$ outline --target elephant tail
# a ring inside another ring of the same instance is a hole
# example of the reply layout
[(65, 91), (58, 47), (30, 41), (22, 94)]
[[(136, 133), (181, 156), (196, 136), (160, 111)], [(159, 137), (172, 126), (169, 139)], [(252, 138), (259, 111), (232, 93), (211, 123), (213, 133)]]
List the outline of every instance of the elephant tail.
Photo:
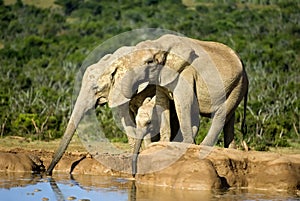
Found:
[(248, 87), (244, 96), (244, 105), (243, 110), (244, 108), (243, 114), (244, 112), (241, 126), (242, 135), (243, 133), (243, 138), (246, 136), (247, 132), (246, 117), (247, 104), (248, 100)]

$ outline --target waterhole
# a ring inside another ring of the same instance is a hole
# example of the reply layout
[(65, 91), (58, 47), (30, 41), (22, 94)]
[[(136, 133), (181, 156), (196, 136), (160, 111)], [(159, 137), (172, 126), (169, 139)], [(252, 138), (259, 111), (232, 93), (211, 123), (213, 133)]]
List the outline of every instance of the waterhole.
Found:
[(294, 200), (300, 200), (297, 194), (258, 190), (240, 189), (230, 189), (214, 191), (205, 191), (187, 190), (175, 189), (168, 187), (149, 186), (140, 184), (133, 181), (122, 178), (102, 176), (81, 175), (55, 174), (52, 178), (39, 175), (33, 175), (29, 173), (0, 173), (0, 200), (10, 201), (11, 200), (18, 200), (29, 201), (40, 200), (38, 201), (65, 200), (90, 201), (94, 200), (107, 201), (132, 201), (136, 200), (151, 201), (153, 200), (160, 201), (186, 200), (184, 201), (212, 200)]

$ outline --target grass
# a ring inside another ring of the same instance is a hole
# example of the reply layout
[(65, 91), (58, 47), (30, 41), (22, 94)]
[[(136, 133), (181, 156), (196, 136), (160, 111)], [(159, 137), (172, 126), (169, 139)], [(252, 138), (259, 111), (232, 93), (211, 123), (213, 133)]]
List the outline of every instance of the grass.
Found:
[[(50, 141), (30, 140), (30, 138), (21, 137), (17, 136), (9, 136), (1, 138), (0, 139), (0, 151), (7, 151), (17, 149), (35, 150), (50, 151), (55, 151), (59, 145), (61, 139), (52, 140)], [(74, 135), (68, 147), (67, 151), (70, 152), (87, 152), (86, 148), (85, 148), (80, 139), (77, 135)], [(119, 148), (125, 150), (129, 150), (129, 143), (113, 142), (114, 145)]]
[[(50, 141), (31, 140), (23, 137), (15, 136), (8, 136), (0, 139), (0, 150), (7, 151), (14, 149), (20, 148), (30, 150), (35, 150), (54, 151), (58, 147), (60, 140), (61, 139), (58, 139)], [(71, 141), (71, 142), (68, 147), (67, 151), (74, 151), (85, 152), (86, 150), (82, 144), (81, 143), (80, 139), (79, 139), (76, 134)]]
[[(59, 145), (60, 139), (52, 140), (48, 142), (44, 141), (34, 140), (32, 141), (23, 137), (15, 136), (8, 136), (6, 137), (0, 138), (0, 151), (7, 151), (17, 149), (34, 150), (51, 151), (55, 151)], [(291, 147), (270, 147), (269, 151), (272, 152), (283, 154), (300, 154), (300, 144), (298, 143), (297, 143)], [(70, 152), (87, 152), (86, 148), (85, 148), (81, 142), (80, 138), (76, 135), (74, 135), (68, 147), (67, 151)], [(113, 143), (114, 145), (120, 149), (129, 150), (129, 146), (128, 143), (114, 142)]]

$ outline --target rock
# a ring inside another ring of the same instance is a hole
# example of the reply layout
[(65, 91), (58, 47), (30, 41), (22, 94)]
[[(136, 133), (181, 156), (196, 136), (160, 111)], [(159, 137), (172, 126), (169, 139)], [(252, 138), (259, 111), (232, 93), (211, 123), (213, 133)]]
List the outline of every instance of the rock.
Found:
[(210, 160), (205, 159), (199, 160), (198, 156), (194, 153), (189, 155), (185, 154), (188, 149), (190, 145), (185, 144), (181, 143), (173, 143), (166, 146), (159, 144), (152, 146), (140, 154), (138, 168), (138, 172), (144, 172), (136, 175), (136, 181), (144, 184), (151, 185), (168, 186), (173, 188), (177, 188), (193, 190), (203, 190), (218, 189), (222, 188), (222, 182)]
[(143, 184), (151, 185), (166, 186), (174, 188), (186, 189), (191, 190), (203, 190), (218, 189), (222, 188), (221, 179), (218, 175), (212, 164), (209, 160), (205, 160), (197, 161), (192, 164), (187, 163), (184, 158), (180, 160), (163, 170), (162, 171), (145, 174), (140, 174), (136, 176), (136, 181)]
[(45, 170), (45, 168), (42, 162), (37, 157), (29, 156), (28, 154), (18, 153), (12, 153), (0, 152), (0, 171), (13, 172), (40, 172)]
[[(166, 150), (174, 150), (174, 146), (176, 146), (176, 153), (181, 153), (184, 151), (178, 151), (180, 146), (185, 151), (181, 157), (168, 167), (160, 171), (151, 173), (137, 175), (136, 182), (158, 185), (164, 185), (175, 188), (198, 189), (213, 189), (231, 187), (244, 187), (258, 189), (281, 190), (300, 190), (300, 154), (292, 155), (283, 155), (275, 153), (250, 151), (243, 151), (231, 149), (219, 148), (214, 148), (192, 145), (187, 148), (183, 143), (173, 145), (173, 143), (167, 144), (158, 143), (160, 144), (152, 144), (149, 149), (142, 152), (138, 167), (143, 170), (143, 165), (154, 167), (152, 164), (161, 164), (173, 157), (172, 153)], [(161, 155), (158, 154), (150, 159), (143, 160), (143, 155), (149, 153), (164, 153)], [(202, 160), (200, 152), (209, 154)], [(158, 152), (158, 150), (165, 150), (164, 152)]]
[(66, 199), (69, 200), (73, 200), (78, 199), (74, 196), (70, 196)]
[(300, 181), (299, 177), (300, 175), (300, 164), (299, 166), (300, 161), (294, 161), (285, 157), (278, 155), (274, 155), (274, 159), (266, 162), (265, 165), (260, 168), (261, 171), (258, 171), (252, 175), (248, 177), (249, 184), (248, 187), (272, 190), (284, 189), (289, 190), (294, 190), (299, 189)]

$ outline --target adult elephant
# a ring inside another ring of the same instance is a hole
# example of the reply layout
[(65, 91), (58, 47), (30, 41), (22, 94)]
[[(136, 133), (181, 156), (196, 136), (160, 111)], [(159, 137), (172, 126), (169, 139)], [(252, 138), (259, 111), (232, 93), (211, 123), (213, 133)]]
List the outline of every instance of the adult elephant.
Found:
[[(142, 44), (151, 47), (159, 44), (159, 49), (166, 53), (159, 61), (153, 60), (149, 61), (149, 65), (133, 69), (123, 78), (123, 93), (127, 98), (131, 97), (141, 83), (155, 84), (160, 86), (173, 93), (174, 102), (180, 125), (180, 131), (183, 137), (183, 142), (192, 143), (197, 132), (199, 121), (198, 116), (200, 115), (212, 118), (212, 123), (207, 135), (201, 144), (211, 146), (215, 144), (222, 129), (224, 130), (224, 146), (227, 148), (234, 138), (234, 129), (235, 111), (242, 99), (245, 98), (244, 105), (244, 119), (242, 123), (244, 133), (245, 113), (247, 100), (248, 84), (247, 76), (241, 61), (235, 52), (228, 47), (220, 43), (201, 41), (193, 39), (171, 35), (166, 35), (154, 41), (149, 41)], [(136, 144), (140, 145), (140, 141), (145, 136), (147, 129), (138, 129)], [(135, 147), (133, 161), (133, 175), (135, 175), (137, 157), (139, 146)], [(152, 123), (148, 123), (143, 127), (148, 127)]]
[[(192, 104), (187, 107), (184, 106), (184, 94), (182, 94), (186, 85), (186, 79), (182, 79), (177, 75), (183, 73), (183, 77), (188, 78), (188, 71), (183, 71), (190, 66), (190, 64), (198, 61), (200, 57), (194, 50), (202, 46), (193, 42), (194, 40), (182, 37), (171, 35), (166, 35), (154, 41), (144, 41), (135, 46), (120, 48), (115, 52), (102, 58), (99, 62), (88, 67), (84, 74), (79, 95), (77, 99), (65, 132), (58, 149), (55, 153), (52, 161), (46, 172), (47, 174), (51, 174), (53, 169), (60, 159), (65, 151), (80, 121), (86, 112), (96, 105), (100, 105), (109, 102), (111, 107), (119, 106), (121, 112), (122, 122), (125, 127), (125, 131), (134, 135), (134, 130), (135, 126), (130, 119), (128, 113), (128, 103), (142, 84), (146, 85), (153, 81), (157, 84), (157, 71), (151, 67), (155, 66), (159, 67), (161, 85), (169, 87), (174, 95), (176, 104), (176, 110), (179, 114), (180, 129), (183, 136), (183, 141), (191, 143), (196, 132), (199, 124), (196, 99), (193, 95), (194, 90), (192, 86), (184, 91), (190, 94), (186, 96)], [(208, 46), (206, 51), (218, 51), (215, 55), (219, 55), (224, 49), (227, 54), (223, 58), (228, 62), (231, 58), (233, 64), (241, 68), (234, 68), (239, 70), (240, 74), (232, 77), (244, 77), (241, 63), (235, 54), (230, 49), (225, 46), (223, 48), (215, 48)], [(236, 86), (236, 79), (231, 80), (225, 80), (225, 87), (228, 81), (233, 82), (229, 86)], [(139, 73), (144, 71), (148, 73), (147, 77), (148, 81), (142, 78), (143, 75)], [(222, 96), (223, 100), (227, 95), (236, 94), (233, 89), (229, 89), (230, 93)], [(128, 80), (128, 76), (132, 76), (134, 71), (140, 75)], [(214, 103), (219, 99), (209, 98)], [(212, 92), (213, 97), (220, 92)], [(199, 94), (207, 98), (200, 90)], [(171, 68), (160, 68), (162, 66), (168, 66)], [(212, 104), (208, 101), (210, 105), (214, 106), (218, 104)], [(110, 93), (114, 91), (122, 93)], [(214, 54), (212, 54), (212, 59), (214, 59)], [(221, 62), (217, 58), (215, 61)], [(207, 88), (212, 88), (209, 84)], [(239, 94), (239, 98), (244, 95)], [(124, 95), (123, 99), (120, 95)], [(213, 144), (209, 141), (208, 144)]]

